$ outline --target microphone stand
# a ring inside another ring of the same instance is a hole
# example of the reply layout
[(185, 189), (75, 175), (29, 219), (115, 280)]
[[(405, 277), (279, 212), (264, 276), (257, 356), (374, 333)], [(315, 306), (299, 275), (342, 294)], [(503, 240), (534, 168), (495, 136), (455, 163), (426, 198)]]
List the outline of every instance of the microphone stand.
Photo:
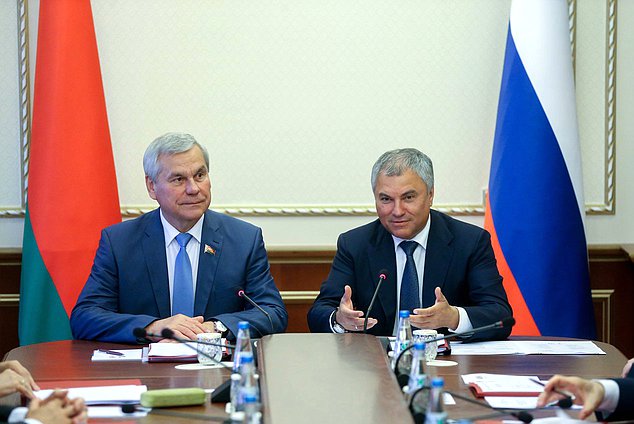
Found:
[(367, 327), (369, 315), (377, 297), (379, 289), (383, 281), (387, 278), (386, 276), (387, 270), (382, 269), (379, 275), (379, 279), (377, 283), (377, 286), (374, 291), (371, 301), (365, 314), (363, 330), (363, 333), (367, 333)]

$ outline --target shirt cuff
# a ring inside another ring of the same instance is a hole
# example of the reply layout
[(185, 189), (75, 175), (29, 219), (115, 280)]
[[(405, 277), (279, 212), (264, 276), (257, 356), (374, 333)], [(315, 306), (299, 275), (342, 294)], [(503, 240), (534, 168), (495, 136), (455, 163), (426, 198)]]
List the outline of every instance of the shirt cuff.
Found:
[(24, 407), (15, 407), (11, 412), (8, 418), (7, 423), (16, 423), (39, 424), (43, 424), (39, 420), (31, 418), (25, 418), (28, 412), (28, 408)]
[(456, 307), (459, 313), (459, 322), (457, 328), (454, 330), (449, 329), (450, 332), (454, 333), (458, 333), (467, 332), (473, 330), (473, 326), (465, 309), (461, 307)]
[(592, 380), (601, 384), (604, 388), (605, 392), (603, 400), (598, 407), (597, 410), (601, 411), (605, 413), (612, 413), (617, 407), (620, 395), (620, 392), (618, 384), (615, 381), (607, 379), (599, 379), (597, 380)]
[(332, 332), (337, 334), (341, 334), (345, 333), (345, 329), (340, 325), (333, 325), (333, 322), (335, 322), (334, 318), (334, 314), (336, 314), (337, 310), (336, 308), (331, 314), (329, 318), (329, 322), (330, 328)]

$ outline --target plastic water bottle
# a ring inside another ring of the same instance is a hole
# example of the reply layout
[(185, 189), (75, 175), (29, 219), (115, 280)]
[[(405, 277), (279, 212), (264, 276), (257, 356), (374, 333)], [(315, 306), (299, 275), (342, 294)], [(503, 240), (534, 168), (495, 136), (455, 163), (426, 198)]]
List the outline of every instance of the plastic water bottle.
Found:
[(258, 379), (256, 373), (252, 352), (242, 352), (241, 357), (241, 366), (240, 375), (241, 377), (238, 384), (237, 395), (237, 399), (235, 407), (235, 411), (244, 411), (245, 409), (246, 398), (249, 396), (255, 397), (257, 402), (259, 402), (259, 390)]
[(445, 424), (447, 420), (447, 414), (444, 409), (443, 392), (444, 381), (442, 377), (437, 377), (432, 380), (431, 390), (429, 398), (429, 401), (426, 413), (425, 424)]
[(233, 372), (239, 374), (240, 372), (242, 360), (242, 355), (245, 353), (249, 353), (253, 355), (249, 329), (250, 324), (246, 321), (240, 321), (238, 324), (238, 333), (236, 339), (236, 348), (234, 349), (233, 360)]
[(408, 393), (411, 397), (415, 391), (425, 386), (426, 380), (426, 360), (425, 351), (426, 347), (425, 343), (421, 341), (418, 341), (414, 343), (412, 362), (408, 383)]
[(236, 412), (236, 406), (239, 402), (239, 389), (241, 377), (240, 373), (234, 373), (231, 374), (230, 380), (231, 378), (230, 395), (230, 407), (228, 412), (232, 415)]
[(244, 400), (244, 417), (243, 424), (260, 424), (261, 420), (260, 404), (255, 396), (249, 393)]
[[(407, 310), (401, 310), (399, 313), (399, 319), (394, 349), (392, 359), (392, 367), (396, 372), (396, 363), (401, 352), (409, 346), (412, 341), (412, 333), (410, 321), (410, 312)], [(411, 362), (411, 351), (407, 351), (403, 356), (399, 365), (402, 367)]]

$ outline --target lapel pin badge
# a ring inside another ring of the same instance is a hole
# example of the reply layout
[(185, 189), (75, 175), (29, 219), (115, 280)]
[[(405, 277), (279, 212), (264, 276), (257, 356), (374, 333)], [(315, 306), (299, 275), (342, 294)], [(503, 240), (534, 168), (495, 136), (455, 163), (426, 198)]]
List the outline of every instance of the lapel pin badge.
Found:
[(214, 255), (216, 254), (216, 250), (210, 246), (206, 244), (205, 243), (204, 253)]

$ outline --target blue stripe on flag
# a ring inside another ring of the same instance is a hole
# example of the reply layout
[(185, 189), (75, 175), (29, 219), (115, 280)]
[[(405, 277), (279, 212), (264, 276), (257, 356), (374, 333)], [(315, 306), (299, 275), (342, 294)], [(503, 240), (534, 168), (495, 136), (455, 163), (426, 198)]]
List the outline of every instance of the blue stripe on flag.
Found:
[(595, 338), (593, 309), (590, 297), (587, 248), (582, 220), (569, 174), (558, 143), (517, 51), (509, 28), (493, 151), (489, 187), (491, 214), (503, 253), (542, 335)]

